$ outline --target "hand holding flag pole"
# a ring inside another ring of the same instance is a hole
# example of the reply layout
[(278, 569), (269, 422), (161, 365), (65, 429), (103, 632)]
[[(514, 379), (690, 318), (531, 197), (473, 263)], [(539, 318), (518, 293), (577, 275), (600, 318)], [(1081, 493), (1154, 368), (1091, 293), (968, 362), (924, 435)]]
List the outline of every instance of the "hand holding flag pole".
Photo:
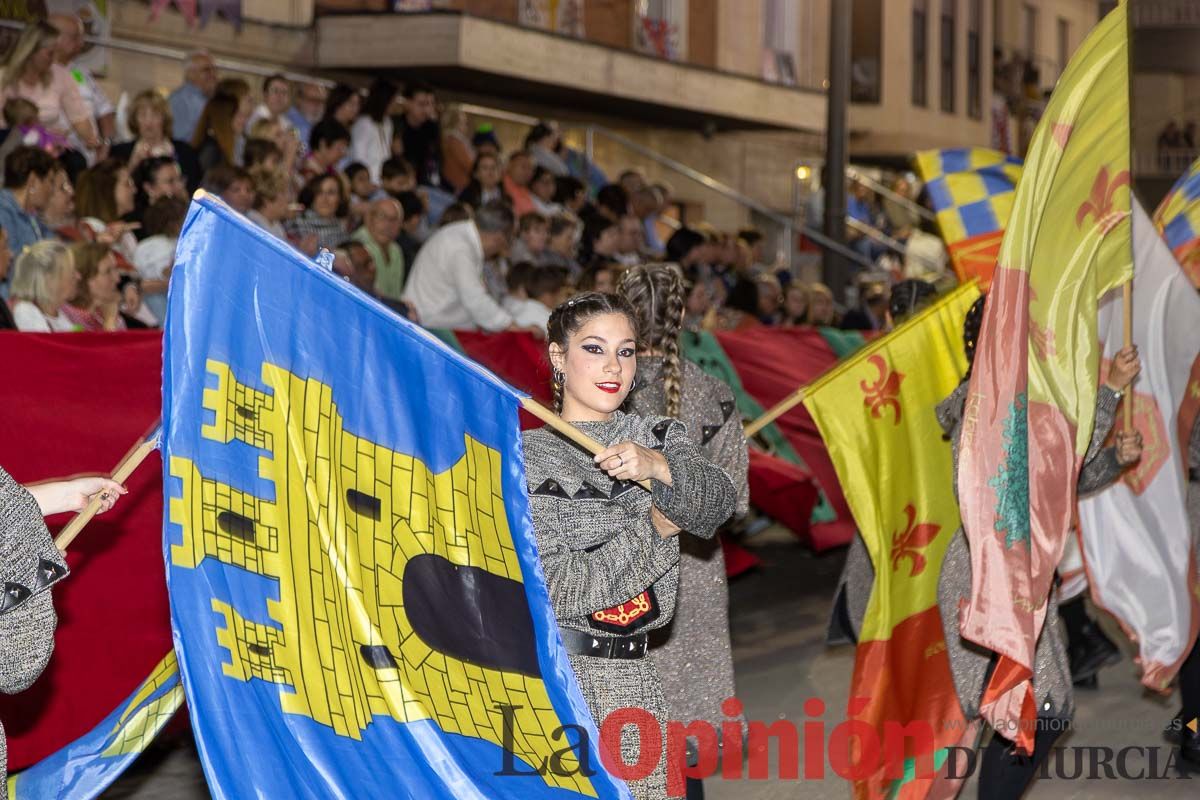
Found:
[[(155, 430), (131, 449), (113, 471), (111, 478), (122, 485), (149, 454), (158, 447), (158, 426)], [(98, 493), (89, 502), (60, 532), (54, 543), (60, 551), (64, 552), (86, 525), (99, 511), (101, 504), (101, 498)]]
[[(531, 397), (525, 396), (521, 401), (522, 407), (527, 411), (595, 456), (607, 448), (606, 446), (584, 433)], [(635, 482), (647, 491), (651, 491), (651, 485), (648, 479)]]

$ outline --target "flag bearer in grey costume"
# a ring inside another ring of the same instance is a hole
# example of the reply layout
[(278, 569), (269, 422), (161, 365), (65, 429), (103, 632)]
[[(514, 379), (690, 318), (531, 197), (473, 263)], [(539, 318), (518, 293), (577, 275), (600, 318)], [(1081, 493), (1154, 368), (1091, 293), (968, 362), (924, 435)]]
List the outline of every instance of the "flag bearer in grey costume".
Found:
[[(737, 490), (737, 515), (746, 514), (749, 498), (747, 475), (748, 455), (740, 417), (731, 388), (680, 355), (679, 338), (685, 313), (686, 289), (680, 269), (672, 264), (637, 265), (623, 272), (619, 290), (636, 312), (638, 323), (638, 379), (626, 405), (640, 415), (662, 414), (680, 420), (703, 455), (728, 473)], [(724, 558), (718, 538), (700, 539), (686, 532), (680, 536), (679, 593), (673, 623), (651, 635), (651, 656), (661, 676), (672, 720), (706, 720), (718, 731), (728, 718), (720, 705), (735, 694), (729, 625), (728, 592)]]
[[(26, 690), (42, 672), (51, 656), (56, 619), (49, 588), (69, 572), (63, 554), (56, 548), (42, 519), (46, 515), (82, 509), (95, 493), (101, 494), (101, 513), (110, 509), (124, 489), (111, 480), (99, 478), (81, 478), (22, 487), (4, 470), (0, 469), (0, 638), (0, 693), (13, 694)], [(7, 748), (2, 726), (0, 729), (0, 798), (7, 798)]]
[[(1017, 732), (995, 732), (981, 759), (979, 786), (980, 800), (1015, 800), (1025, 791), (1052, 745), (1068, 727), (1074, 713), (1074, 698), (1066, 648), (1058, 625), (1057, 592), (1051, 588), (1045, 622), (1035, 650), (1033, 685), (1038, 716), (1033, 759), (1014, 754), (1012, 744)], [(938, 600), (953, 679), (962, 710), (968, 722), (979, 718), (983, 692), (989, 675), (993, 654), (961, 638), (958, 627), (959, 608), (971, 595), (971, 560), (966, 536), (960, 526), (949, 543), (939, 575)], [(1118, 479), (1125, 467), (1141, 458), (1142, 444), (1140, 433), (1118, 434), (1115, 447), (1102, 447), (1113, 425), (1119, 398), (1140, 369), (1135, 348), (1119, 352), (1107, 385), (1099, 387), (1093, 435), (1078, 478), (1077, 489), (1080, 495), (1100, 490)], [(875, 574), (864, 544), (855, 536), (837, 592), (830, 638), (851, 635), (857, 640)], [(934, 411), (952, 446), (954, 468), (954, 489), (956, 496), (959, 443), (970, 372), (967, 377)], [(973, 360), (985, 303), (981, 297), (969, 311), (964, 324), (964, 346), (969, 363)]]
[[(570, 662), (597, 727), (618, 708), (641, 708), (650, 712), (664, 728), (667, 708), (659, 675), (646, 653), (647, 631), (667, 625), (674, 613), (679, 576), (679, 530), (710, 538), (734, 511), (737, 492), (727, 473), (701, 456), (682, 424), (668, 418), (639, 416), (620, 412), (635, 379), (637, 343), (634, 315), (625, 301), (612, 295), (585, 292), (554, 309), (547, 327), (557, 404), (563, 418), (608, 447), (595, 458), (549, 428), (524, 433), (525, 467), (539, 557)], [(655, 770), (645, 779), (628, 782), (638, 800), (666, 797), (666, 755), (660, 752)], [(620, 758), (630, 766), (639, 760), (640, 741), (636, 727), (623, 729)], [(652, 493), (635, 484), (649, 479)]]

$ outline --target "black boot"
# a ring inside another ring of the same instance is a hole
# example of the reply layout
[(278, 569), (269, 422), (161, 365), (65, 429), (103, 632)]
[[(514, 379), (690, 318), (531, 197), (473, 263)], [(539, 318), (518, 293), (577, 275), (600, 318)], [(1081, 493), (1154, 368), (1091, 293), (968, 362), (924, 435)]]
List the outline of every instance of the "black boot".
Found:
[(1179, 752), (1178, 767), (1190, 773), (1200, 773), (1200, 724), (1193, 720), (1192, 727), (1185, 723), (1179, 728)]
[(1100, 669), (1120, 660), (1120, 652), (1116, 645), (1105, 635), (1096, 622), (1087, 615), (1083, 596), (1059, 605), (1059, 612), (1068, 633), (1067, 649), (1072, 680), (1076, 685), (1089, 688), (1088, 684)]

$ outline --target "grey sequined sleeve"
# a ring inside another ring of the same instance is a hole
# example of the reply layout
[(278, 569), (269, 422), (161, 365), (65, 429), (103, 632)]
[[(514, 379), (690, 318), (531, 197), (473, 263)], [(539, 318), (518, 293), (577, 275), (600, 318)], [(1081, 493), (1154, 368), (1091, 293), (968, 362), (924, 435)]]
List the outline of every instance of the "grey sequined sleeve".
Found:
[(725, 421), (720, 430), (715, 436), (709, 446), (715, 462), (723, 467), (737, 490), (737, 501), (734, 514), (742, 516), (748, 512), (749, 504), (748, 465), (748, 451), (740, 414), (735, 412)]
[(6, 472), (0, 470), (0, 580), (5, 589), (0, 609), (0, 692), (15, 693), (28, 688), (44, 669), (53, 650), (56, 619), (49, 587), (67, 573), (66, 565), (53, 543), (38, 506), (32, 495)]
[(1117, 460), (1115, 447), (1102, 447), (1113, 427), (1120, 398), (1108, 386), (1101, 385), (1098, 392), (1094, 427), (1092, 436), (1077, 483), (1077, 490), (1080, 495), (1092, 493), (1104, 488), (1118, 479), (1124, 469)]
[(674, 422), (669, 428), (664, 441), (663, 452), (671, 472), (672, 486), (655, 481), (653, 485), (654, 505), (670, 520), (684, 530), (700, 538), (711, 538), (722, 524), (732, 516), (737, 502), (737, 494), (729, 475), (723, 470), (705, 459), (687, 435), (684, 426)]
[(645, 590), (679, 562), (679, 550), (677, 541), (660, 537), (649, 522), (624, 528), (611, 539), (593, 549), (573, 550), (567, 544), (570, 538), (558, 523), (556, 501), (552, 498), (530, 497), (539, 555), (554, 610), (559, 619), (585, 616), (627, 601)]

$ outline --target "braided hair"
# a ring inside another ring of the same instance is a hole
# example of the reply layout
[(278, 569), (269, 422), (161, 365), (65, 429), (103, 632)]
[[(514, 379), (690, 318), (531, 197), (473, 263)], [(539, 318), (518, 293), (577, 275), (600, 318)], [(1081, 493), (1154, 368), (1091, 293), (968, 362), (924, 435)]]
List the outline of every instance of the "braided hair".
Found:
[[(560, 304), (552, 311), (547, 324), (547, 336), (548, 344), (556, 344), (565, 351), (571, 336), (576, 332), (591, 318), (598, 315), (610, 313), (624, 314), (637, 332), (637, 318), (633, 310), (625, 299), (617, 295), (595, 292), (583, 292)], [(563, 398), (563, 385), (561, 374), (555, 369), (552, 378), (555, 411), (561, 413)]]
[(633, 266), (626, 270), (621, 279), (618, 291), (627, 300), (634, 311), (640, 351), (657, 350), (663, 352), (663, 369), (664, 387), (667, 400), (666, 416), (677, 417), (680, 410), (682, 391), (682, 364), (679, 339), (687, 294), (681, 270), (676, 264), (658, 263)]
[(964, 352), (969, 365), (965, 378), (969, 378), (972, 372), (974, 360), (982, 323), (985, 304), (985, 296), (980, 296), (968, 310), (965, 316), (963, 334)]

